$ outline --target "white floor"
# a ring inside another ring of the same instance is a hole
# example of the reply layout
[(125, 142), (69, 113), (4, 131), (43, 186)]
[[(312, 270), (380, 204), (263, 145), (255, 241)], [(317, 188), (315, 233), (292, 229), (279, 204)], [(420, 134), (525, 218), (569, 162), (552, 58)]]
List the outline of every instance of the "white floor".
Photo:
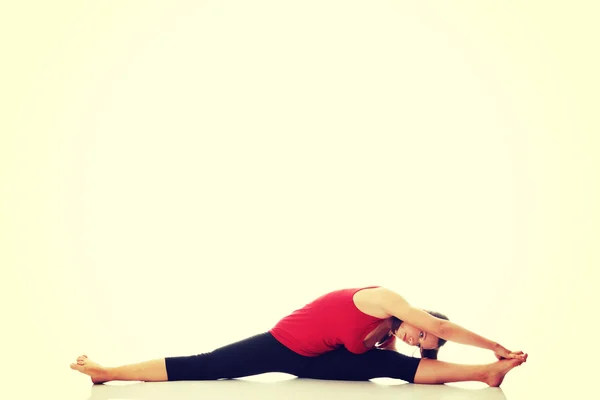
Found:
[(502, 400), (507, 398), (503, 390), (499, 388), (487, 388), (469, 389), (443, 385), (417, 385), (398, 382), (390, 383), (326, 381), (302, 379), (292, 379), (272, 382), (262, 382), (243, 380), (192, 382), (131, 383), (124, 385), (96, 385), (90, 388), (88, 400), (139, 399), (166, 399), (177, 400), (205, 398), (216, 399), (310, 399), (375, 399), (455, 399)]
[(126, 382), (116, 381), (94, 386), (87, 377), (66, 368), (54, 370), (53, 374), (38, 379), (30, 375), (13, 381), (14, 385), (0, 389), (0, 398), (21, 398), (31, 400), (53, 399), (70, 400), (151, 400), (158, 399), (181, 400), (206, 398), (213, 399), (308, 399), (312, 400), (323, 399), (333, 400), (372, 399), (471, 399), (475, 400), (526, 399), (540, 398), (545, 399), (563, 398), (583, 389), (579, 384), (562, 385), (568, 380), (559, 380), (555, 378), (544, 378), (544, 368), (553, 366), (533, 363), (511, 371), (500, 388), (490, 388), (481, 383), (473, 382), (439, 385), (427, 385), (409, 384), (399, 380), (387, 379), (376, 379), (369, 382), (353, 382), (300, 379), (284, 374), (267, 374), (235, 380), (208, 381), (158, 382)]

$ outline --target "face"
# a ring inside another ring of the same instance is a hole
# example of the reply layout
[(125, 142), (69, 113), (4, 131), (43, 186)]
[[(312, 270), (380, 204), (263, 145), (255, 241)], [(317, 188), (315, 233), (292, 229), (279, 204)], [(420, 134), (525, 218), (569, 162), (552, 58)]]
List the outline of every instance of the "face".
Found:
[(417, 346), (423, 349), (434, 349), (438, 347), (438, 337), (434, 335), (420, 329), (414, 326), (405, 322), (402, 322), (395, 334), (397, 338), (412, 346)]

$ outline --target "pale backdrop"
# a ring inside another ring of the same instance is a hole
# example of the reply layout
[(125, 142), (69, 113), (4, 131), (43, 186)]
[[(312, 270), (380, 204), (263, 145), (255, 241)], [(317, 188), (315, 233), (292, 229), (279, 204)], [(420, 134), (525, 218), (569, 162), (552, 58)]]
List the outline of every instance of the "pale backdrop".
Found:
[[(3, 312), (3, 372), (11, 383), (44, 379), (66, 390), (87, 386), (87, 381), (67, 367), (82, 352), (109, 365), (174, 355), (197, 354), (270, 328), (281, 317), (327, 291), (344, 287), (382, 284), (398, 291), (413, 305), (445, 312), (451, 319), (514, 350), (529, 351), (531, 360), (507, 381), (507, 393), (528, 398), (543, 385), (565, 383), (567, 377), (592, 376), (581, 351), (591, 352), (597, 339), (589, 321), (597, 303), (598, 187), (598, 34), (592, 3), (552, 4), (545, 2), (480, 2), (316, 1), (290, 2), (262, 1), (60, 2), (3, 5), (0, 29), (3, 44), (0, 220)], [(440, 354), (442, 360), (471, 363), (494, 361), (491, 352), (450, 343)], [(42, 364), (44, 373), (30, 370), (33, 362)]]

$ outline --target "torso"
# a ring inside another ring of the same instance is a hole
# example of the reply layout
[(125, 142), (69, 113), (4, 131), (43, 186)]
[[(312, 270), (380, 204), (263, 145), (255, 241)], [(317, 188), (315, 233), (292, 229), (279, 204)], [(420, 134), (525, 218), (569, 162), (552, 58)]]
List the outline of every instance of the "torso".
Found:
[(381, 288), (369, 288), (358, 291), (353, 297), (353, 301), (355, 305), (361, 312), (374, 317), (383, 319), (384, 320), (363, 339), (363, 343), (367, 348), (371, 348), (382, 339), (390, 333), (392, 325), (392, 319), (390, 314), (383, 310), (378, 301), (378, 297), (381, 292)]
[[(349, 351), (356, 354), (362, 354), (374, 348), (377, 343), (386, 344), (379, 347), (388, 348), (394, 343), (395, 337), (387, 339), (391, 330), (397, 327), (397, 320), (383, 309), (381, 300), (382, 296), (387, 290), (378, 286), (359, 288), (346, 288), (332, 291), (319, 297), (299, 308), (280, 320), (269, 331), (280, 343), (299, 354), (306, 356), (317, 356), (343, 346)], [(338, 306), (339, 312), (332, 312)]]

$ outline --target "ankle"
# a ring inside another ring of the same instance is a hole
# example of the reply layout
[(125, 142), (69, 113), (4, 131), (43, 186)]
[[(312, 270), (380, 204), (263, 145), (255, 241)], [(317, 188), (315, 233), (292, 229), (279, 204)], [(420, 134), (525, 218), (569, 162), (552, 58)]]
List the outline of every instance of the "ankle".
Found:
[(104, 367), (103, 370), (103, 378), (107, 381), (119, 380), (118, 377), (118, 372), (117, 368)]
[(494, 364), (487, 364), (482, 366), (480, 374), (478, 381), (488, 384), (491, 376), (493, 373), (493, 368)]

